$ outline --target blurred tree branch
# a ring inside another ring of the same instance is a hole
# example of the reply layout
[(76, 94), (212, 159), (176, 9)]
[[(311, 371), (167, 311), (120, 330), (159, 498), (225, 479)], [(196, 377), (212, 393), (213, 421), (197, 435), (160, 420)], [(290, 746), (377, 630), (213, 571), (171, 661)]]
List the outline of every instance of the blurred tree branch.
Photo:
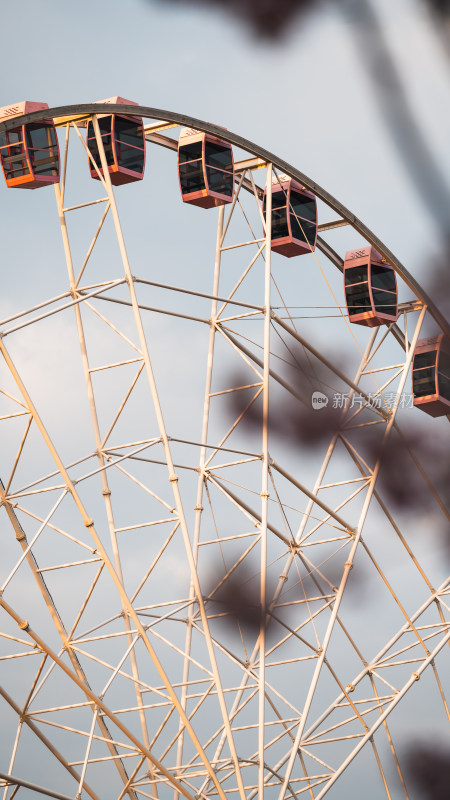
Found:
[[(397, 67), (388, 47), (379, 19), (374, 10), (371, 0), (344, 0), (342, 7), (350, 26), (354, 26), (354, 38), (360, 53), (360, 62), (366, 68), (372, 84), (378, 104), (397, 151), (421, 200), (436, 222), (445, 241), (450, 238), (450, 190), (417, 121), (416, 116), (409, 101)], [(442, 0), (441, 4), (450, 7), (448, 0)]]
[[(280, 43), (291, 27), (297, 17), (323, 9), (327, 4), (340, 10), (347, 22), (359, 52), (359, 62), (369, 76), (380, 111), (401, 160), (423, 204), (436, 223), (445, 244), (450, 240), (450, 189), (434, 156), (415, 112), (411, 105), (401, 76), (387, 42), (380, 19), (375, 11), (373, 0), (169, 0), (180, 6), (206, 6), (227, 12), (232, 16), (248, 24), (256, 37), (274, 44)], [(415, 0), (426, 7), (430, 14), (430, 24), (434, 24), (441, 35), (450, 26), (450, 0)]]

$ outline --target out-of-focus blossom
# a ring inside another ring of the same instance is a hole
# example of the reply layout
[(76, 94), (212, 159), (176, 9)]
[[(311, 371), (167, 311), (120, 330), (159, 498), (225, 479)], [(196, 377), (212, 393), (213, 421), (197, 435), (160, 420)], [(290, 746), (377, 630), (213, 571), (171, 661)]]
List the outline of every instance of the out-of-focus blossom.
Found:
[(448, 800), (450, 785), (450, 752), (448, 747), (445, 751), (437, 741), (433, 744), (416, 744), (410, 747), (406, 757), (407, 775), (420, 793), (421, 800)]
[(278, 40), (288, 33), (289, 29), (299, 15), (321, 5), (320, 0), (171, 0), (181, 7), (206, 6), (226, 12), (239, 21), (246, 23), (257, 37), (267, 40)]
[[(212, 596), (208, 603), (208, 613), (222, 615), (225, 622), (232, 628), (237, 622), (245, 632), (254, 632), (259, 630), (261, 621), (261, 612), (259, 576), (251, 574), (246, 564), (242, 564), (230, 576), (224, 579), (225, 575), (214, 574), (209, 576), (210, 591)], [(214, 584), (218, 585), (222, 581), (218, 589), (214, 591)]]
[(450, 14), (450, 0), (426, 0), (426, 4), (430, 6), (432, 10), (444, 16)]
[[(294, 395), (285, 392), (282, 399), (271, 401), (269, 412), (269, 431), (287, 442), (303, 444), (306, 448), (314, 448), (328, 442), (333, 435), (338, 432), (342, 415), (342, 409), (333, 407), (333, 395), (341, 386), (334, 373), (301, 347), (290, 349), (289, 356), (291, 364), (283, 368), (282, 377), (292, 388)], [(242, 426), (259, 432), (262, 428), (262, 401), (260, 397), (246, 412), (242, 420)], [(229, 409), (236, 417), (243, 412), (249, 402), (250, 394), (246, 391), (238, 391), (229, 395), (230, 400)], [(313, 406), (313, 397), (315, 393), (321, 394), (327, 401), (320, 409)], [(245, 385), (248, 381), (241, 375), (235, 375), (233, 382), (235, 386)], [(330, 357), (334, 364), (342, 369), (341, 359)]]
[[(340, 412), (329, 405), (319, 411), (313, 408), (310, 402), (301, 403), (293, 398), (288, 397), (281, 401), (272, 403), (269, 414), (269, 433), (294, 445), (301, 444), (308, 448), (313, 448), (328, 441), (339, 429)], [(247, 411), (241, 422), (242, 427), (258, 432), (262, 430), (262, 403), (260, 398)], [(247, 393), (237, 392), (231, 395), (230, 409), (233, 415), (237, 417), (244, 410), (249, 398)]]
[[(393, 431), (384, 446), (378, 485), (386, 498), (395, 508), (413, 512), (434, 510), (437, 502), (433, 496), (433, 492), (420, 469), (424, 472), (444, 503), (448, 506), (450, 498), (448, 455), (447, 443), (436, 433), (430, 434), (429, 429), (413, 428), (402, 426), (402, 437)], [(374, 464), (380, 450), (381, 441), (373, 438), (363, 445), (363, 450), (367, 455), (368, 462)]]

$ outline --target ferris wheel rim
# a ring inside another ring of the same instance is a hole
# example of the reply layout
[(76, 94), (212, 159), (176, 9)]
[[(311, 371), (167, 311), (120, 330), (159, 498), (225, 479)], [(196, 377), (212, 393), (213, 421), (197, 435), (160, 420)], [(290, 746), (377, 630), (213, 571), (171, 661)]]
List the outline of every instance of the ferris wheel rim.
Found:
[[(337, 213), (383, 255), (421, 302), (426, 305), (428, 311), (443, 333), (450, 338), (450, 324), (427, 293), (401, 262), (375, 233), (332, 195), (293, 165), (264, 148), (249, 140), (222, 127), (188, 115), (140, 105), (114, 104), (115, 112), (173, 123), (177, 125), (196, 128), (203, 132), (211, 134), (262, 159), (301, 183)], [(111, 103), (88, 103), (54, 107), (11, 118), (4, 122), (0, 122), (0, 134), (20, 125), (51, 118), (55, 120), (66, 117), (82, 117), (97, 114), (111, 114)]]
[[(173, 126), (169, 125), (165, 127), (172, 127), (176, 125), (183, 124), (189, 124), (207, 132), (211, 132), (216, 135), (221, 137), (221, 138), (236, 144), (236, 143), (241, 147), (245, 146), (241, 143), (246, 141), (244, 140), (236, 141), (240, 137), (235, 137), (235, 134), (230, 134), (217, 126), (214, 126), (208, 123), (204, 123), (198, 120), (190, 118), (183, 117), (181, 123), (180, 119), (175, 120), (174, 117), (177, 116), (180, 118), (180, 115), (176, 115), (170, 112), (166, 112), (160, 111), (161, 119), (163, 121), (163, 125), (160, 126), (156, 125), (155, 127), (155, 131), (159, 128), (164, 127), (164, 123), (169, 121), (168, 118), (172, 117)], [(114, 111), (112, 111), (111, 106), (106, 104), (91, 104), (89, 107), (90, 111), (85, 113), (82, 117), (79, 112), (77, 118), (73, 118), (74, 124), (88, 117), (88, 115), (95, 115), (101, 113), (111, 114), (112, 113), (117, 113), (117, 108), (119, 113), (136, 115), (136, 108), (142, 116), (146, 116), (146, 112), (153, 112), (151, 116), (152, 116), (153, 120), (156, 116), (156, 109), (147, 109), (144, 107), (130, 106), (126, 105), (116, 106), (115, 107)], [(23, 124), (24, 120), (30, 121), (38, 119), (46, 119), (50, 115), (54, 114), (56, 118), (58, 127), (61, 127), (71, 120), (64, 120), (55, 113), (62, 109), (45, 109), (45, 110), (36, 114), (32, 115), (27, 115), (20, 118), (19, 124)], [(260, 149), (256, 149), (256, 155), (260, 155), (260, 156), (268, 161), (268, 163), (262, 166), (267, 166), (267, 170), (268, 174), (272, 172), (272, 166), (281, 170), (288, 172), (288, 170), (283, 162), (272, 157), (269, 159), (270, 154), (265, 151)], [(347, 767), (347, 762), (345, 762), (345, 766), (343, 763), (333, 774), (334, 775), (327, 778), (327, 782), (320, 794), (321, 798), (328, 790), (333, 784), (328, 782), (331, 780), (333, 782), (339, 778), (343, 770)], [(324, 715), (329, 713), (329, 709), (327, 709), (318, 720), (316, 717), (312, 726), (306, 730), (305, 736), (303, 736), (303, 725), (301, 732), (299, 725), (298, 731), (300, 731), (297, 735), (303, 739), (310, 735), (311, 731), (314, 732), (317, 730), (322, 723), (322, 718)], [(265, 771), (270, 773), (278, 778), (280, 778), (278, 774), (279, 770), (277, 764), (273, 765), (274, 769), (268, 765), (264, 759), (262, 759), (256, 763), (263, 765)], [(248, 765), (252, 764), (255, 765), (255, 758), (251, 759), (247, 759), (239, 757), (236, 750), (236, 757), (235, 764), (240, 765), (248, 764)], [(289, 169), (293, 178), (297, 175), (301, 175), (300, 179), (303, 184), (311, 186), (314, 190), (315, 185), (311, 181), (308, 185), (306, 176), (303, 176), (292, 168)], [(347, 685), (344, 691), (344, 697), (348, 696), (346, 692), (350, 693), (354, 688), (357, 684), (359, 677), (358, 675), (354, 680), (352, 671), (352, 683)], [(7, 122), (4, 126), (0, 126), (0, 131), (6, 128), (11, 128), (17, 126), (19, 118), (17, 116), (15, 119)], [(339, 267), (340, 256), (329, 248), (332, 255), (331, 260), (333, 261), (334, 265)], [(289, 750), (285, 759), (283, 755), (284, 762), (281, 763), (280, 770), (288, 760), (290, 756), (293, 752), (297, 752), (298, 748), (294, 746), (293, 750)], [(221, 785), (228, 778), (223, 778), (224, 773), (222, 772), (220, 775), (220, 769), (214, 772)], [(234, 735), (231, 728), (231, 720), (232, 722), (231, 711), (230, 714), (225, 714), (226, 717), (230, 726), (230, 738), (232, 739)], [(165, 140), (171, 143), (169, 148), (176, 152), (176, 139), (167, 140), (169, 139)], [(227, 765), (232, 767), (232, 758), (229, 757), (223, 761), (223, 765)], [(286, 789), (292, 792), (289, 777), (286, 777)], [(348, 219), (348, 223), (356, 229), (353, 220)], [(379, 728), (384, 720), (380, 717), (377, 724)], [(182, 442), (184, 440), (178, 440), (170, 436), (168, 440), (178, 441)], [(249, 800), (254, 796), (253, 792), (254, 790), (252, 789), (248, 799)], [(207, 759), (210, 766), (214, 760), (209, 757)], [(441, 645), (442, 649), (448, 640), (448, 633), (447, 638)], [(103, 168), (105, 176), (107, 176), (107, 170), (104, 164)], [(200, 513), (204, 509), (200, 508), (196, 508), (195, 511)], [(291, 766), (289, 762), (287, 769), (289, 770), (289, 776), (291, 772)], [(211, 780), (205, 773), (204, 780), (207, 781)], [(422, 308), (421, 318), (425, 313), (426, 309)], [(177, 476), (173, 476), (168, 480), (171, 481), (175, 477), (177, 482), (178, 479)], [(316, 690), (316, 685), (312, 688), (312, 692), (315, 694)], [(413, 674), (420, 677), (420, 670)], [(208, 791), (203, 794), (204, 798), (210, 792), (208, 787)], [(245, 167), (241, 165), (241, 171), (245, 173)], [(325, 247), (328, 247), (327, 242), (320, 243)], [(430, 604), (433, 602), (433, 596), (431, 596), (429, 600)], [(208, 295), (212, 299), (219, 299), (212, 295)], [(135, 787), (136, 786), (132, 785), (132, 792), (135, 793)], [(413, 684), (411, 679), (408, 683), (408, 687)], [(203, 748), (203, 738), (200, 743), (200, 747)], [(139, 279), (133, 278), (133, 282), (135, 281), (139, 281)], [(349, 757), (353, 758), (353, 750)], [(414, 684), (417, 679), (419, 677), (414, 677)], [(406, 344), (408, 344), (408, 338), (406, 335)], [(264, 716), (262, 725), (264, 731)], [(201, 792), (200, 790), (196, 796), (200, 796)], [(230, 499), (232, 499), (232, 495), (230, 492), (229, 495)], [(262, 500), (266, 495), (261, 494)], [(309, 713), (309, 707), (305, 715), (306, 720), (306, 714)], [(266, 782), (264, 778), (263, 790)], [(285, 789), (283, 784), (282, 790), (284, 793)], [(360, 750), (361, 749), (365, 742), (362, 742)], [(70, 106), (69, 109), (65, 107), (65, 111), (70, 110)], [(411, 353), (414, 349), (414, 345), (413, 343)], [(92, 519), (87, 520), (92, 524)], [(219, 672), (219, 684), (220, 682), (220, 670)], [(113, 195), (113, 191), (110, 185), (111, 192)], [(315, 495), (315, 502), (317, 502), (317, 498)], [(428, 661), (425, 665), (424, 661), (425, 666), (428, 666)], [(241, 173), (241, 179), (244, 177)], [(264, 750), (264, 741), (263, 743), (263, 752)], [(378, 249), (382, 249), (379, 245)], [(161, 140), (160, 144), (164, 143)], [(406, 325), (405, 328), (405, 335), (406, 333)], [(439, 588), (438, 592), (442, 591)], [(188, 765), (192, 762), (187, 762)], [(284, 779), (282, 779), (281, 782), (282, 784)], [(319, 196), (318, 192), (316, 191), (317, 195)], [(323, 247), (319, 245), (320, 249)], [(377, 661), (379, 656), (377, 654)], [(259, 716), (258, 718), (258, 725), (259, 723)], [(263, 779), (264, 777), (264, 770), (263, 772)], [(165, 139), (162, 136), (161, 139)], [(250, 150), (249, 152), (255, 152)], [(418, 310), (416, 307), (414, 310)], [(364, 526), (364, 520), (362, 524)], [(364, 673), (364, 677), (367, 675)], [(348, 689), (350, 685), (351, 689)], [(190, 442), (184, 442), (187, 443), (192, 443)], [(370, 667), (367, 668), (369, 671)], [(148, 136), (149, 131), (147, 131)], [(252, 145), (252, 147), (257, 147)], [(205, 786), (205, 783), (202, 785)], [(250, 145), (253, 143), (249, 143)], [(347, 567), (347, 563), (345, 566)], [(225, 767), (223, 766), (221, 769)], [(325, 655), (324, 658), (325, 661)], [(240, 692), (240, 686), (239, 689)]]

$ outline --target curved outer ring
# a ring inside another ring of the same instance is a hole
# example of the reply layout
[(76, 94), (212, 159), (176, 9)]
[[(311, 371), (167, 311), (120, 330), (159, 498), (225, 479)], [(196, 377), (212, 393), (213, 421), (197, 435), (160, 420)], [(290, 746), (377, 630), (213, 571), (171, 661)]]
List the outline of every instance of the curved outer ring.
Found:
[[(252, 142), (219, 126), (178, 113), (144, 106), (118, 105), (113, 108), (121, 113), (175, 123), (183, 126), (196, 128), (216, 136), (274, 165), (278, 169), (301, 183), (340, 215), (384, 256), (420, 300), (427, 305), (429, 312), (444, 333), (450, 338), (450, 325), (431, 299), (404, 266), (373, 232), (350, 211), (325, 190), (293, 166)], [(112, 113), (112, 104), (90, 103), (56, 107), (38, 111), (0, 123), (0, 133), (10, 130), (20, 124), (52, 118)]]

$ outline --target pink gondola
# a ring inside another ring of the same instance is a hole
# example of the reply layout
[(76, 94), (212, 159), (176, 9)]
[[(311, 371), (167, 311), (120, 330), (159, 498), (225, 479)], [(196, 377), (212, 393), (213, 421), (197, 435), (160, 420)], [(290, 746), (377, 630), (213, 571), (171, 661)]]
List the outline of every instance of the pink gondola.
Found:
[(372, 327), (395, 322), (398, 316), (397, 288), (395, 271), (372, 246), (346, 252), (344, 264), (344, 286), (346, 303), (350, 322)]
[(234, 166), (232, 148), (228, 143), (216, 137), (191, 128), (185, 128), (181, 130), (178, 148), (178, 170), (181, 194), (184, 202), (206, 208), (223, 205), (232, 202), (234, 190)]
[(441, 416), (450, 414), (450, 340), (443, 334), (428, 338), (418, 340), (414, 353), (412, 372), (412, 390), (414, 397), (413, 404), (433, 417)]
[[(145, 164), (145, 139), (142, 118), (135, 116), (111, 113), (98, 116), (99, 127), (112, 184), (116, 186), (143, 179)], [(93, 158), (102, 176), (103, 175), (97, 141), (92, 121), (89, 121), (87, 127), (87, 144)], [(134, 102), (120, 97), (114, 97), (97, 102), (105, 104), (118, 105), (116, 104), (138, 105)], [(90, 176), (95, 179), (100, 178), (91, 160), (89, 159)]]
[[(16, 127), (0, 134), (0, 158), (7, 187), (34, 189), (58, 182), (60, 173), (59, 150), (55, 127), (52, 119), (42, 121), (20, 124)], [(0, 108), (0, 122), (37, 111), (48, 109), (48, 104), (26, 101), (20, 103)]]
[[(271, 249), (287, 257), (292, 257), (313, 252), (315, 248), (317, 235), (317, 207), (315, 195), (297, 182), (285, 175), (281, 175), (278, 179), (274, 177), (272, 187), (272, 240)], [(266, 191), (263, 198), (263, 213), (266, 214)]]

